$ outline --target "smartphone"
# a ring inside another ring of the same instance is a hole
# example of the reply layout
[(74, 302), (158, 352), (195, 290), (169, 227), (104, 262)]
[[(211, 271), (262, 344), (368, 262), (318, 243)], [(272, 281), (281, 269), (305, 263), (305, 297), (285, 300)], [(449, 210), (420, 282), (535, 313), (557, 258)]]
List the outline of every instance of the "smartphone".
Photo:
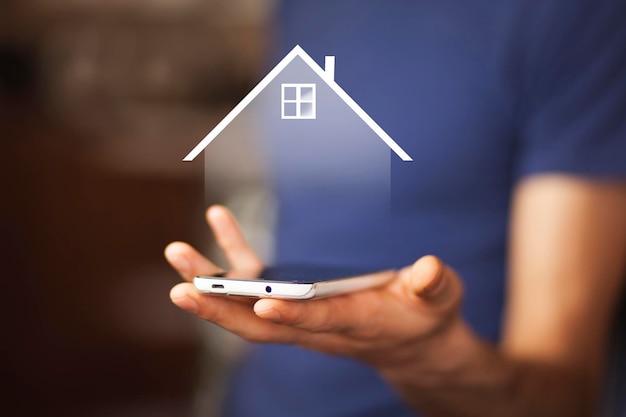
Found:
[(340, 268), (304, 265), (283, 265), (266, 268), (256, 277), (240, 273), (228, 272), (216, 274), (212, 276), (196, 276), (193, 281), (195, 288), (202, 293), (235, 296), (258, 297), (266, 297), (297, 300), (305, 300), (353, 292), (382, 285), (390, 280), (394, 275), (392, 270), (376, 272), (358, 270), (351, 268)]

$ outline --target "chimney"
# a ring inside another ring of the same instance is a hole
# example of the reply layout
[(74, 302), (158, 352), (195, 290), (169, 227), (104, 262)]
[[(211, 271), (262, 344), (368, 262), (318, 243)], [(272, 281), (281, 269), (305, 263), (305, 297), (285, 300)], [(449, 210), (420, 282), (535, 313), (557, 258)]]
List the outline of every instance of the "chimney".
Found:
[(334, 81), (335, 65), (335, 56), (325, 56), (325, 72), (326, 76), (329, 80)]

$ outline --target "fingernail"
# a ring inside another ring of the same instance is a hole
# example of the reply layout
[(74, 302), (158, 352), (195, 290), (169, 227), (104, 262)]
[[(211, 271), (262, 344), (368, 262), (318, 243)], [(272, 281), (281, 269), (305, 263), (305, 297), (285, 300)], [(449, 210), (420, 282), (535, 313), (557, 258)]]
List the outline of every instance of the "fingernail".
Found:
[(192, 313), (197, 313), (199, 309), (198, 305), (194, 299), (190, 297), (186, 297), (185, 302), (185, 310)]
[(272, 321), (277, 322), (281, 320), (281, 316), (280, 312), (273, 308), (263, 310), (257, 311), (256, 310), (256, 314), (262, 318), (268, 320)]
[(184, 275), (188, 275), (190, 270), (190, 264), (188, 260), (183, 256), (178, 256), (176, 260), (178, 270)]
[(184, 288), (180, 287), (174, 287), (170, 293), (170, 297), (173, 302), (179, 307), (189, 312), (194, 313), (198, 311), (199, 307), (197, 303), (193, 298), (188, 296)]

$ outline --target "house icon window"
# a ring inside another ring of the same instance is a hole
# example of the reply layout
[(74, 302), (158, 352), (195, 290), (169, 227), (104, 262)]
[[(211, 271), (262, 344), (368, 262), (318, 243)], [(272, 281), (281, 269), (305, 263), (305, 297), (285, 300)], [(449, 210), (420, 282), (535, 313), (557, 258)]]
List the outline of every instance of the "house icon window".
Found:
[(281, 115), (282, 119), (316, 119), (316, 84), (299, 84), (283, 83), (281, 86), (282, 90), (281, 99), (281, 104), (282, 110)]

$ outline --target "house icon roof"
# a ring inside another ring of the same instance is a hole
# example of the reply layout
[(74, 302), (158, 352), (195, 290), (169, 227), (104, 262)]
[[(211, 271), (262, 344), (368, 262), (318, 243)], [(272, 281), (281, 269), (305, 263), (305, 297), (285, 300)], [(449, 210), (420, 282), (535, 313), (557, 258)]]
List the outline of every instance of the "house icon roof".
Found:
[(411, 157), (376, 123), (334, 80), (335, 56), (326, 56), (325, 69), (321, 68), (300, 46), (296, 45), (245, 97), (242, 101), (229, 112), (182, 160), (187, 161), (192, 161), (270, 84), (296, 57), (300, 57), (336, 94), (340, 98), (352, 109), (379, 138), (383, 140), (388, 147), (404, 161), (412, 161)]

